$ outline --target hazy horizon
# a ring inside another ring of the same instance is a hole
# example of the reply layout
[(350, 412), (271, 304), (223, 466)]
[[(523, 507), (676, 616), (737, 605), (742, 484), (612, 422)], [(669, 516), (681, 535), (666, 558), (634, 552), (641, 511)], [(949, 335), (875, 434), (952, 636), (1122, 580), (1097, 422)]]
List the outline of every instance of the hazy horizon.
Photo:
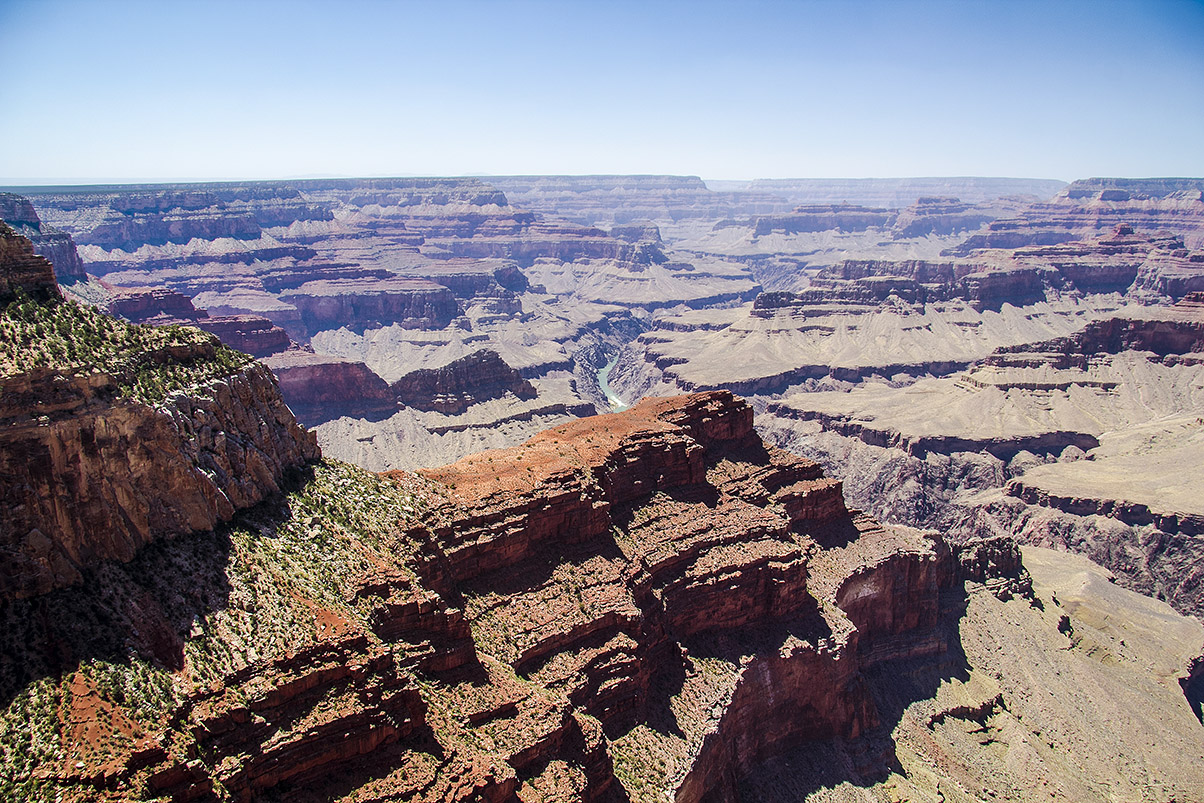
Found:
[(1182, 0), (1147, 2), (806, 2), (595, 4), (542, 2), (358, 3), (175, 3), (0, 0), (0, 99), (7, 121), (0, 133), (0, 184), (11, 186), (357, 177), (637, 174), (693, 175), (712, 181), (792, 178), (1010, 177), (1058, 179), (1204, 175), (1204, 79), (1204, 3)]

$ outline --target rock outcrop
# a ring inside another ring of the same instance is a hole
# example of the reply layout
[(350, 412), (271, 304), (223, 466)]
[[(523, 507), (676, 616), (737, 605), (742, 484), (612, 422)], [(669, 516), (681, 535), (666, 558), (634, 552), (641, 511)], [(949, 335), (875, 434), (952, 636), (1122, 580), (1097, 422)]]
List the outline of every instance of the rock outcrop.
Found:
[(279, 380), (281, 394), (304, 425), (311, 426), (342, 416), (373, 417), (394, 412), (397, 407), (396, 397), (384, 380), (362, 363), (298, 350), (290, 350), (271, 355), (263, 360)]
[[(5, 482), (0, 497), (6, 513), (4, 573), (0, 588), (2, 598), (29, 596), (80, 581), (82, 569), (105, 560), (130, 560), (139, 547), (161, 538), (208, 530), (277, 491), (285, 472), (319, 456), (313, 438), (298, 427), (265, 367), (254, 365), (230, 376), (173, 396), (157, 407), (122, 399), (113, 379), (105, 374), (73, 375), (44, 369), (1, 379), (3, 400), (0, 470)], [(211, 353), (173, 354), (175, 360), (206, 359)]]
[(534, 398), (536, 389), (493, 350), (484, 349), (436, 369), (423, 369), (405, 374), (390, 386), (398, 401), (416, 409), (439, 412), (452, 415), (463, 413), (471, 406), (486, 400), (499, 398), (508, 393), (522, 399)]
[(79, 256), (74, 241), (68, 233), (43, 224), (32, 204), (27, 198), (9, 193), (0, 193), (0, 221), (5, 222), (18, 233), (30, 240), (35, 252), (52, 263), (58, 281), (64, 284), (87, 280), (83, 263)]
[(1201, 299), (1193, 294), (1172, 307), (1136, 307), (1091, 323), (1069, 336), (999, 349), (957, 377), (922, 380), (906, 387), (866, 386), (847, 392), (800, 393), (768, 405), (767, 438), (843, 469), (850, 497), (886, 519), (919, 526), (936, 526), (958, 538), (1008, 532), (1027, 543), (1079, 551), (1115, 572), (1119, 583), (1166, 600), (1183, 612), (1196, 615), (1204, 606), (1195, 568), (1204, 558), (1195, 543), (1204, 526), (1204, 510), (1196, 501), (1204, 491), (1194, 474), (1180, 469), (1195, 462), (1202, 443), (1198, 422), (1204, 410), (1204, 395), (1197, 388), (1204, 371), (1204, 331), (1201, 327)]
[[(942, 651), (934, 634), (941, 591), (953, 584), (954, 561), (944, 542), (917, 533), (887, 530), (844, 509), (839, 482), (824, 478), (816, 465), (763, 446), (753, 433), (751, 409), (728, 394), (720, 392), (646, 401), (624, 413), (563, 425), (505, 452), (487, 452), (423, 475), (449, 488), (452, 506), (436, 506), (434, 534), (447, 556), (451, 575), (466, 591), (478, 649), (508, 664), (522, 676), (563, 691), (579, 711), (598, 720), (619, 760), (623, 750), (651, 750), (669, 759), (665, 765), (641, 767), (624, 779), (628, 793), (643, 799), (657, 789), (682, 801), (733, 797), (732, 783), (787, 743), (857, 736), (879, 725), (879, 715), (859, 678), (872, 662), (906, 655), (914, 659)], [(699, 663), (715, 660), (712, 645), (774, 622), (803, 639), (707, 678)], [(684, 685), (675, 707), (679, 731), (648, 730), (664, 705), (666, 677)], [(832, 634), (821, 643), (806, 640), (813, 627)], [(584, 797), (591, 800), (604, 790), (586, 787)]]
[[(157, 539), (208, 530), (277, 491), (285, 473), (318, 456), (315, 440), (298, 426), (267, 369), (221, 347), (212, 337), (193, 330), (143, 330), (61, 300), (49, 262), (33, 254), (28, 241), (6, 229), (0, 237), (0, 276), (10, 295), (0, 313), (0, 503), (4, 513), (0, 599), (31, 596), (80, 581), (84, 569), (108, 560), (130, 560), (139, 548)], [(18, 289), (26, 299), (13, 302)]]
[(0, 304), (6, 304), (23, 294), (37, 301), (47, 302), (61, 299), (53, 267), (49, 261), (35, 252), (28, 238), (20, 235), (0, 220)]
[[(1034, 740), (1050, 714), (1019, 670), (989, 681), (990, 658), (975, 652), (1015, 620), (1043, 644), (1093, 630), (1075, 607), (1041, 612), (1014, 541), (999, 538), (951, 548), (939, 535), (883, 526), (845, 507), (839, 486), (812, 462), (764, 445), (752, 430), (752, 408), (724, 391), (645, 401), (624, 413), (571, 422), (509, 449), (482, 453), (437, 470), (379, 476), (322, 461), (283, 484), (284, 494), (242, 512), (216, 532), (156, 541), (129, 561), (84, 568), (89, 582), (0, 607), (0, 639), (15, 661), (0, 662), (0, 685), (8, 703), (0, 719), (0, 744), (23, 744), (0, 754), (2, 791), (18, 798), (36, 790), (69, 796), (377, 801), (736, 800), (764, 797), (746, 791), (797, 751), (856, 756), (855, 766), (794, 770), (789, 784), (812, 790), (837, 778), (865, 785), (973, 777), (985, 760), (1011, 784), (1017, 769), (966, 747), (943, 722), (1020, 711), (1041, 725), (1007, 725), (1004, 738)], [(1179, 687), (1160, 692), (1131, 668), (1106, 699), (1139, 693), (1168, 729), (1178, 757), (1201, 752), (1184, 725), (1198, 726)], [(1097, 676), (1071, 666), (1078, 652), (1044, 647), (1026, 660), (1045, 678)], [(1194, 775), (1168, 775), (1163, 755), (1146, 740), (1122, 740), (1116, 752), (1137, 750), (1155, 782), (1198, 783)], [(1097, 727), (1096, 706), (1073, 707), (1072, 733)], [(1117, 788), (1124, 782), (1076, 773), (1061, 780)], [(1041, 752), (1025, 771), (1047, 772), (1056, 759)], [(1179, 642), (1201, 632), (1173, 623)], [(899, 775), (900, 758), (925, 771)], [(950, 682), (970, 687), (962, 697), (943, 689)], [(1146, 650), (1136, 630), (1124, 638)], [(915, 715), (931, 726), (915, 734)]]
[(973, 231), (996, 217), (954, 197), (919, 197), (914, 204), (901, 211), (892, 223), (893, 235), (897, 238), (921, 237), (931, 235), (949, 235), (965, 231)]
[(448, 325), (461, 312), (449, 288), (427, 280), (411, 279), (386, 279), (374, 282), (320, 280), (308, 282), (281, 295), (279, 300), (296, 308), (307, 330), (311, 332), (343, 326), (360, 329), (395, 324), (409, 328), (439, 329)]
[(1074, 182), (1046, 203), (1032, 205), (1018, 216), (992, 221), (983, 231), (968, 238), (955, 249), (955, 253), (964, 254), (983, 249), (1047, 246), (1073, 241), (1090, 239), (1121, 225), (1148, 230), (1169, 230), (1185, 238), (1190, 248), (1204, 247), (1204, 182), (1197, 178), (1134, 179), (1118, 178), (1093, 178)]

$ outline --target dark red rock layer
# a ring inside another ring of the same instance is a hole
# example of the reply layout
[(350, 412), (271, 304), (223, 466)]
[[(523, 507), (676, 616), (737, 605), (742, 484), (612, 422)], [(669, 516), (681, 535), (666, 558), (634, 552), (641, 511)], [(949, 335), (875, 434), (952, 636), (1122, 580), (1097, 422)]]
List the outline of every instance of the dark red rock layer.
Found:
[(135, 323), (143, 323), (159, 317), (182, 321), (192, 321), (204, 315), (204, 311), (198, 311), (188, 297), (173, 290), (162, 288), (133, 288), (113, 287), (102, 282), (107, 292), (105, 307), (106, 311)]
[[(853, 738), (879, 725), (879, 716), (859, 674), (875, 661), (938, 654), (944, 646), (931, 632), (937, 621), (940, 595), (957, 577), (1020, 570), (1016, 561), (975, 556), (961, 574), (943, 541), (883, 529), (865, 517), (849, 518), (836, 481), (825, 479), (816, 464), (764, 446), (752, 431), (752, 410), (724, 391), (646, 401), (627, 412), (564, 424), (508, 451), (488, 452), (424, 474), (450, 489), (450, 503), (437, 508), (430, 531), (440, 544), (453, 578), (469, 596), (489, 603), (469, 608), (479, 648), (508, 663), (522, 676), (567, 692), (569, 701), (600, 721), (609, 738), (617, 738), (650, 716), (656, 678), (685, 664), (681, 644), (735, 638), (776, 621), (797, 622), (807, 633), (830, 609), (832, 638), (757, 657), (746, 667), (714, 731), (688, 760), (692, 770), (669, 791), (678, 800), (725, 799), (734, 779), (783, 745), (807, 739)], [(559, 564), (569, 568), (563, 580), (546, 568)]]
[(158, 288), (121, 288), (105, 285), (107, 291), (106, 310), (131, 322), (161, 325), (179, 324), (193, 326), (215, 335), (227, 346), (257, 357), (266, 357), (286, 350), (293, 344), (287, 332), (266, 318), (252, 315), (239, 315), (210, 317), (205, 310), (197, 310), (189, 298), (173, 290)]
[(398, 401), (410, 407), (452, 415), (462, 414), (472, 405), (510, 393), (522, 399), (535, 398), (535, 388), (494, 351), (485, 349), (474, 353), (436, 369), (423, 369), (406, 374), (390, 386)]
[(360, 417), (391, 413), (397, 409), (397, 399), (387, 383), (363, 363), (299, 350), (291, 350), (270, 355), (264, 361), (279, 380), (281, 394), (304, 425), (311, 426), (345, 415)]
[(263, 358), (286, 350), (293, 344), (286, 331), (266, 318), (252, 315), (201, 317), (191, 324), (218, 337), (223, 343), (239, 351)]

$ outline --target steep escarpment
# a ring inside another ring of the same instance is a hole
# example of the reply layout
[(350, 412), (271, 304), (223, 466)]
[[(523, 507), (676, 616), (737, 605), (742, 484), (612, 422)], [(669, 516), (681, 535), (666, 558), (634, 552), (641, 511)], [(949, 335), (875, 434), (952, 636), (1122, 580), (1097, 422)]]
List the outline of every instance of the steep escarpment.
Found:
[(386, 414), (396, 410), (397, 404), (396, 396), (381, 378), (362, 363), (300, 350), (290, 350), (269, 356), (264, 361), (278, 379), (282, 395), (303, 423), (310, 426), (344, 415), (353, 415), (363, 417)]
[(62, 299), (57, 285), (53, 267), (49, 261), (35, 252), (29, 240), (16, 232), (0, 220), (0, 303), (6, 304), (22, 296), (39, 301), (52, 302)]
[(74, 241), (68, 233), (43, 224), (33, 206), (27, 198), (9, 193), (0, 193), (0, 220), (6, 223), (19, 234), (29, 239), (35, 252), (53, 264), (57, 280), (65, 284), (87, 280), (85, 269), (77, 251)]
[(30, 282), (23, 250), (16, 261), (0, 253), (6, 281), (20, 291), (0, 312), (0, 415), (3, 419), (0, 472), (5, 513), (3, 598), (24, 597), (80, 581), (81, 571), (104, 560), (129, 560), (138, 548), (154, 540), (209, 529), (276, 491), (285, 472), (318, 455), (312, 436), (302, 431), (281, 399), (270, 372), (195, 329), (136, 327), (55, 297), (39, 302), (28, 295), (43, 285)]
[(434, 410), (453, 415), (465, 412), (472, 405), (510, 393), (519, 398), (533, 398), (536, 394), (535, 388), (504, 361), (497, 352), (485, 349), (474, 353), (436, 369), (422, 369), (404, 375), (390, 386), (400, 403), (422, 410)]
[(1018, 215), (1005, 217), (994, 221), (956, 247), (956, 252), (964, 254), (983, 249), (1046, 246), (1089, 238), (1120, 225), (1129, 225), (1139, 229), (1172, 231), (1184, 237), (1189, 247), (1198, 248), (1204, 245), (1204, 191), (1198, 178), (1129, 179), (1125, 178), (1093, 178), (1073, 182), (1046, 203), (1033, 204)]
[(260, 358), (287, 350), (292, 342), (287, 332), (264, 317), (252, 315), (210, 316), (206, 310), (198, 310), (189, 298), (175, 291), (162, 288), (119, 288), (100, 282), (106, 292), (105, 311), (135, 323), (151, 323), (157, 325), (181, 324), (195, 327), (214, 334), (227, 346)]
[(995, 217), (984, 209), (976, 207), (957, 198), (928, 196), (918, 198), (916, 202), (899, 213), (893, 224), (893, 235), (897, 238), (917, 237), (931, 235), (948, 235), (965, 231), (973, 231)]
[(1200, 442), (1198, 420), (1204, 408), (1199, 386), (1203, 369), (1199, 301), (1192, 295), (1172, 307), (1139, 307), (1094, 322), (1066, 337), (1000, 349), (956, 377), (922, 380), (903, 388), (873, 383), (846, 393), (799, 393), (769, 404), (766, 437), (842, 469), (850, 497), (888, 520), (948, 529), (954, 538), (1012, 531), (1025, 542), (1080, 551), (1113, 570), (1128, 587), (1168, 600), (1181, 611), (1196, 613), (1201, 609), (1197, 567), (1202, 557), (1194, 542), (1202, 517), (1198, 477), (1180, 467), (1194, 464)]
[[(287, 477), (276, 494), (211, 532), (154, 540), (125, 563), (103, 562), (83, 569), (83, 584), (0, 605), (0, 638), (11, 661), (0, 663), (2, 791), (21, 798), (272, 800), (734, 800), (758, 798), (745, 790), (798, 750), (859, 757), (817, 772), (787, 772), (790, 783), (811, 791), (844, 783), (923, 786), (926, 778), (965, 780), (987, 759), (1003, 781), (1021, 783), (1015, 769), (968, 748), (940, 723), (979, 712), (1023, 712), (1026, 724), (1005, 728), (1009, 739), (1036, 740), (1036, 727), (1074, 735), (1107, 722), (1083, 704), (1063, 723), (1058, 711), (1029, 704), (1036, 692), (1018, 670), (990, 685), (986, 633), (1011, 630), (1009, 616), (1045, 641), (1093, 632), (1075, 608), (1039, 613), (1015, 544), (1005, 538), (953, 548), (935, 534), (885, 527), (844, 507), (840, 486), (811, 462), (765, 446), (752, 430), (752, 409), (726, 392), (645, 401), (626, 413), (571, 422), (512, 448), (483, 453), (437, 470), (376, 476), (346, 465), (320, 461)], [(1107, 693), (1158, 712), (1166, 732), (1160, 749), (1142, 737), (1116, 745), (1146, 762), (1148, 781), (1191, 791), (1204, 785), (1194, 772), (1170, 769), (1165, 757), (1201, 754), (1196, 722), (1174, 678), (1145, 681), (1146, 663), (1129, 663), (1122, 681), (1077, 670)], [(1108, 793), (1126, 782), (1088, 764), (1065, 781)], [(1049, 650), (1051, 683), (1100, 641), (1078, 650)], [(1024, 772), (1051, 772), (1058, 754), (1052, 747), (1026, 763)], [(1162, 655), (1176, 654), (1197, 634), (1176, 625)], [(935, 727), (914, 733), (912, 706)], [(963, 629), (964, 609), (983, 624)], [(882, 680), (903, 671), (907, 688)], [(1124, 638), (1146, 649), (1137, 631)]]
[(431, 281), (416, 279), (388, 279), (377, 281), (349, 281), (319, 280), (307, 282), (282, 294), (280, 300), (296, 309), (308, 333), (343, 326), (360, 329), (395, 324), (408, 328), (440, 329), (446, 327), (460, 312), (453, 294), (448, 288)]

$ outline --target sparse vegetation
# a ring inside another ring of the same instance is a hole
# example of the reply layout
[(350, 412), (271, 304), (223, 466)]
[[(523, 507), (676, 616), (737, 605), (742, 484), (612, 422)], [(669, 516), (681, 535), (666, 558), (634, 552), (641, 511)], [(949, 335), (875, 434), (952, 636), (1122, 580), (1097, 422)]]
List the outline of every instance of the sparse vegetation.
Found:
[[(426, 503), (397, 484), (349, 465), (323, 460), (297, 478), (291, 491), (245, 512), (223, 530), (152, 543), (128, 564), (107, 564), (89, 574), (82, 585), (28, 600), (11, 601), (0, 612), (0, 735), (0, 800), (54, 800), (77, 761), (86, 761), (89, 773), (117, 757), (137, 739), (148, 736), (165, 744), (188, 744), (188, 734), (170, 730), (168, 716), (190, 687), (204, 687), (251, 663), (299, 648), (317, 639), (316, 610), (328, 611), (359, 625), (361, 632), (372, 633), (363, 610), (347, 594), (356, 577), (385, 562), (404, 574), (416, 546), (405, 542), (397, 523), (424, 512)], [(106, 738), (73, 744), (70, 691), (78, 671), (103, 703), (95, 710), (96, 721)], [(66, 644), (73, 655), (46, 658), (46, 643)], [(182, 653), (171, 659), (162, 646), (176, 639)], [(183, 674), (169, 665), (173, 660), (186, 666)]]
[(40, 303), (20, 292), (17, 299), (0, 310), (0, 375), (11, 375), (39, 368), (49, 368), (71, 374), (102, 372), (113, 376), (122, 395), (150, 404), (159, 403), (169, 395), (236, 372), (251, 362), (253, 358), (222, 345), (214, 336), (191, 327), (135, 325), (73, 301)]

